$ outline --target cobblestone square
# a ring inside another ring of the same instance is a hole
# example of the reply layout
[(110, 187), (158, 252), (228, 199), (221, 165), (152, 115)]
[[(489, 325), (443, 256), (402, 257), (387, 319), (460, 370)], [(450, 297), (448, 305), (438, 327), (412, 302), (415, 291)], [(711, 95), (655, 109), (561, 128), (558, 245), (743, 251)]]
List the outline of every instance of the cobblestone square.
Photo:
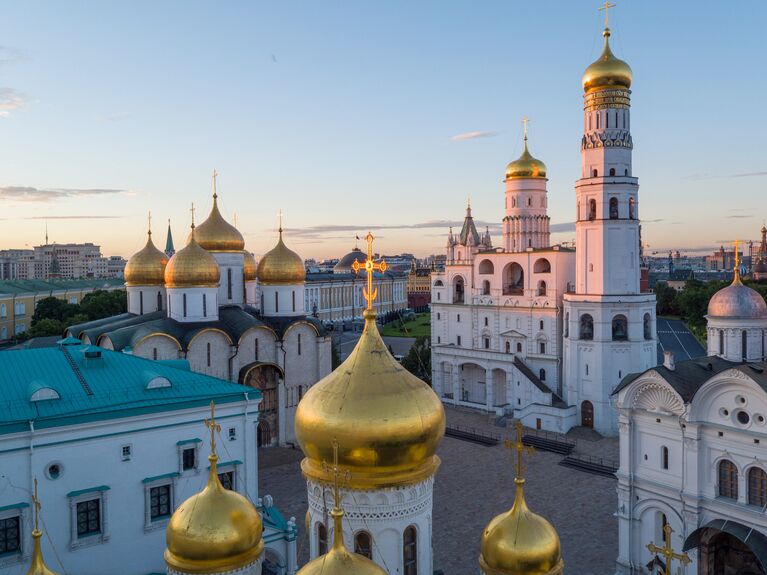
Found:
[[(492, 517), (510, 508), (514, 497), (512, 456), (502, 444), (490, 447), (446, 437), (437, 452), (443, 461), (435, 481), (433, 526), (434, 568), (448, 575), (474, 575), (478, 573), (478, 558), (480, 539), (485, 526)], [(611, 575), (614, 571), (618, 539), (616, 513), (616, 479), (587, 473), (559, 465), (562, 455), (537, 450), (527, 461), (525, 497), (531, 510), (545, 517), (554, 524), (561, 538), (566, 575)], [(303, 527), (306, 508), (306, 489), (299, 465), (302, 455), (299, 449), (260, 450), (259, 494), (272, 494), (276, 504), (287, 517), (295, 516), (301, 529), (299, 541), (299, 564), (305, 563), (308, 557), (308, 546)], [(493, 426), (490, 416), (469, 411), (446, 408), (448, 425), (457, 424), (511, 436), (513, 431)], [(617, 459), (617, 439), (590, 441), (579, 438), (577, 452)]]

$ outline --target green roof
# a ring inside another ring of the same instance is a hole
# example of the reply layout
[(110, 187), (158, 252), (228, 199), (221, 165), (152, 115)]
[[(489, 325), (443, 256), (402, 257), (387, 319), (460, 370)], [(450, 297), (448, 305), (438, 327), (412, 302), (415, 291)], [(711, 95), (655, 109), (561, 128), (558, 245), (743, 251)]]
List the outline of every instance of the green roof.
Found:
[(94, 279), (90, 279), (68, 280), (6, 280), (0, 281), (0, 295), (5, 294), (18, 295), (82, 289), (105, 289), (109, 290), (124, 287), (124, 278), (104, 278)]
[[(246, 392), (253, 400), (262, 397), (258, 390), (202, 374), (179, 368), (168, 362), (154, 361), (101, 348), (99, 357), (85, 357), (86, 346), (67, 345), (49, 348), (8, 350), (0, 354), (0, 435), (28, 430), (30, 420), (36, 429), (55, 427), (207, 405), (212, 400), (221, 403), (242, 401)], [(150, 381), (162, 384), (148, 386)], [(31, 400), (32, 394), (36, 394), (36, 401)]]

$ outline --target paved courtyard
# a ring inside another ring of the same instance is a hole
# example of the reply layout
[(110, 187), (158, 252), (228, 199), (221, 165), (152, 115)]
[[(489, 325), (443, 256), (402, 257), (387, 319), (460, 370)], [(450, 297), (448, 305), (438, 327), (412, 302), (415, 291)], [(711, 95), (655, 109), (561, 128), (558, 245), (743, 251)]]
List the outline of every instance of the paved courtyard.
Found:
[[(513, 500), (513, 469), (510, 452), (501, 445), (488, 447), (446, 437), (438, 450), (443, 462), (436, 479), (434, 499), (434, 568), (443, 570), (446, 575), (475, 575), (478, 571), (479, 543), (484, 526), (493, 516), (510, 508)], [(609, 575), (613, 573), (617, 551), (617, 521), (614, 515), (617, 500), (615, 479), (590, 474), (558, 465), (562, 456), (537, 450), (528, 460), (526, 495), (531, 510), (548, 518), (557, 529), (561, 538), (566, 573), (582, 575)], [(295, 516), (299, 525), (303, 527), (306, 510), (305, 484), (300, 472), (299, 463), (302, 456), (300, 450), (276, 448), (260, 451), (259, 494), (273, 494), (275, 503), (287, 517)], [(492, 424), (491, 416), (447, 407), (448, 423), (472, 426), (496, 433), (507, 433)], [(582, 440), (583, 434), (578, 439), (578, 452), (617, 460), (617, 439)], [(308, 556), (306, 536), (302, 528), (299, 540), (299, 562), (303, 565)]]

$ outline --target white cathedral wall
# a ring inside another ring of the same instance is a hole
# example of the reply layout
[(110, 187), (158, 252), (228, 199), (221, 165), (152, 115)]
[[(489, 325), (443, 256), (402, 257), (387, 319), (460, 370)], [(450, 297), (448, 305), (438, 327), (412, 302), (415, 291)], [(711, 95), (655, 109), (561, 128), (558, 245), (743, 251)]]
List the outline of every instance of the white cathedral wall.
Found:
[(730, 361), (739, 362), (743, 360), (742, 337), (742, 332), (746, 330), (747, 336), (746, 360), (751, 361), (763, 361), (765, 357), (765, 330), (767, 330), (767, 321), (758, 319), (737, 319), (707, 317), (707, 339), (708, 355), (718, 355)]
[(163, 309), (167, 306), (166, 299), (166, 291), (164, 286), (129, 286), (126, 288), (128, 307), (128, 312), (137, 315), (142, 315), (154, 312)]
[(281, 411), (279, 419), (279, 434), (282, 444), (295, 441), (294, 421), (296, 408), (300, 399), (306, 391), (320, 379), (320, 374), (325, 367), (319, 363), (323, 356), (320, 350), (325, 338), (318, 336), (316, 329), (311, 324), (304, 322), (296, 322), (287, 329), (283, 337), (283, 343), (277, 354), (282, 354), (281, 363), (285, 371), (284, 389), (279, 390), (284, 400), (284, 412)]
[[(434, 478), (431, 477), (417, 484), (393, 488), (361, 491), (342, 488), (342, 504), (345, 512), (344, 523), (344, 538), (348, 549), (354, 550), (354, 535), (362, 530), (371, 534), (374, 561), (391, 575), (404, 573), (403, 545), (405, 528), (415, 526), (417, 534), (418, 573), (433, 573), (432, 540), (432, 502)], [(318, 557), (318, 523), (324, 524), (328, 532), (328, 545), (332, 544), (333, 525), (330, 513), (333, 507), (333, 489), (329, 486), (325, 486), (312, 480), (307, 480), (308, 498), (310, 558)]]
[[(239, 377), (239, 371), (244, 367), (256, 361), (265, 362), (277, 363), (277, 351), (276, 344), (277, 340), (274, 331), (267, 327), (256, 327), (248, 330), (241, 336), (238, 345), (238, 352), (234, 359), (237, 367), (234, 371), (235, 380)], [(256, 357), (256, 348), (258, 348), (258, 357)]]
[(305, 315), (304, 307), (305, 303), (304, 284), (278, 285), (259, 285), (260, 300), (263, 304), (260, 308), (262, 315), (269, 317), (292, 317)]
[[(186, 287), (182, 288), (167, 288), (168, 304), (168, 316), (172, 319), (184, 323), (192, 322), (213, 321), (218, 320), (218, 287)], [(186, 296), (186, 306), (184, 306), (184, 296)]]
[(245, 282), (245, 304), (258, 308), (259, 304), (257, 293), (257, 281), (254, 280)]
[(133, 346), (133, 355), (152, 360), (169, 360), (178, 359), (180, 354), (181, 349), (179, 343), (174, 339), (164, 334), (152, 334), (142, 339)]
[(243, 305), (244, 281), (244, 254), (241, 252), (210, 252), (218, 263), (220, 271), (220, 282), (218, 290), (218, 295), (219, 305)]
[(193, 371), (227, 380), (230, 380), (237, 375), (231, 373), (231, 358), (234, 354), (232, 343), (227, 334), (216, 328), (208, 328), (197, 333), (187, 345), (186, 357)]

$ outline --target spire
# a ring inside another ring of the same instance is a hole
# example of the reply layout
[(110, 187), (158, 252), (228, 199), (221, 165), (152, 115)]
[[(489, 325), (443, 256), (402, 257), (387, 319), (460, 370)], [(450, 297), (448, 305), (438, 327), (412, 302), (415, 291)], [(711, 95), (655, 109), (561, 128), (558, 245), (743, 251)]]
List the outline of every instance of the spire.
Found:
[(150, 239), (151, 239), (152, 232), (151, 229), (151, 211), (149, 211), (148, 214), (148, 225), (147, 232)]
[(474, 245), (478, 245), (480, 242), (480, 238), (473, 220), (470, 201), (470, 197), (467, 205), (466, 214), (460, 236), (459, 243), (463, 245), (469, 245), (469, 239), (471, 236)]
[(742, 284), (741, 280), (740, 271), (739, 248), (739, 240), (736, 239), (734, 246), (734, 258), (735, 262), (734, 269), (734, 273), (732, 285), (738, 285)]
[(210, 419), (205, 419), (204, 424), (210, 431), (211, 438), (210, 442), (211, 448), (211, 452), (208, 458), (210, 465), (210, 469), (208, 481), (208, 487), (215, 489), (223, 489), (223, 487), (218, 476), (217, 467), (218, 456), (216, 452), (216, 433), (220, 432), (221, 426), (215, 421), (215, 405), (214, 401), (210, 401)]
[(42, 555), (40, 539), (43, 535), (39, 528), (39, 513), (41, 506), (38, 496), (38, 483), (36, 477), (34, 480), (34, 492), (32, 496), (32, 500), (34, 509), (34, 529), (32, 533), (33, 543), (32, 559), (26, 575), (59, 575), (48, 568)]
[(218, 173), (214, 167), (214, 169), (212, 174), (213, 186), (213, 194), (214, 206), (217, 202), (217, 178), (219, 174)]
[(165, 251), (166, 255), (170, 258), (175, 252), (171, 228), (171, 222), (168, 218), (168, 226), (167, 230)]

